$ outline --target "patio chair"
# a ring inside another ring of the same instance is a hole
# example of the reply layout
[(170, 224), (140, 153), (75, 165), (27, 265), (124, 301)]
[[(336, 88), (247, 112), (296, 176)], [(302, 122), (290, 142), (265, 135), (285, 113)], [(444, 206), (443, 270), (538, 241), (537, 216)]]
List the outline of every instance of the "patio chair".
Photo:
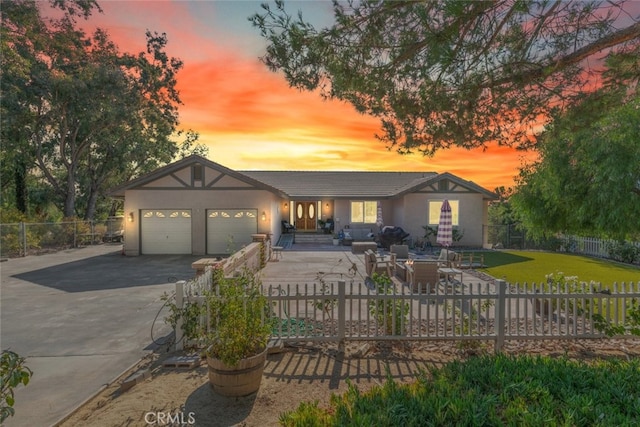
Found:
[(461, 256), (457, 253), (448, 249), (442, 249), (439, 256), (437, 260), (439, 267), (450, 268), (459, 268), (461, 261)]
[(390, 246), (390, 251), (392, 258), (393, 261), (400, 260), (407, 260), (409, 257), (409, 249), (408, 245), (399, 245), (395, 244)]
[(371, 276), (375, 273), (382, 274), (386, 274), (390, 277), (392, 277), (392, 272), (394, 269), (394, 265), (390, 259), (378, 256), (376, 253), (371, 250), (366, 250), (364, 253), (364, 260), (367, 276)]
[(439, 275), (438, 270), (439, 266), (437, 262), (425, 260), (415, 260), (412, 265), (413, 271), (412, 280), (410, 284), (412, 288), (413, 292), (430, 293), (434, 293), (437, 285), (439, 284)]
[(286, 220), (282, 220), (281, 222), (282, 226), (282, 230), (283, 234), (285, 234), (291, 232), (295, 232), (296, 230), (296, 228)]

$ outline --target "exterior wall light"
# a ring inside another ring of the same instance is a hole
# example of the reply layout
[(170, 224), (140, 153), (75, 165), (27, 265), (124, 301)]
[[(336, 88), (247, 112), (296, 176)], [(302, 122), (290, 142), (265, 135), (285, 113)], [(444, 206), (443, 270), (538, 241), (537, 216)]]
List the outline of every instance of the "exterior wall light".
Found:
[(128, 217), (128, 222), (132, 223), (134, 220), (134, 214), (133, 212), (129, 212)]
[(264, 221), (266, 221), (266, 213), (267, 212), (263, 211), (261, 216), (261, 220)]

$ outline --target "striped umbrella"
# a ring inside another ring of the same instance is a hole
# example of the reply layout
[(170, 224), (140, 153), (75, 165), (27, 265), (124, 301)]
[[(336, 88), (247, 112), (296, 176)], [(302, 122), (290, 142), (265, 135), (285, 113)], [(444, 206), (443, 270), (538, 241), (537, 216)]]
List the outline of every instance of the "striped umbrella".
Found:
[(451, 207), (447, 199), (445, 199), (442, 205), (440, 215), (436, 242), (440, 244), (445, 247), (449, 247), (452, 243), (452, 214)]
[(377, 204), (377, 217), (376, 224), (381, 228), (384, 224), (382, 210), (382, 205), (380, 201), (378, 201)]

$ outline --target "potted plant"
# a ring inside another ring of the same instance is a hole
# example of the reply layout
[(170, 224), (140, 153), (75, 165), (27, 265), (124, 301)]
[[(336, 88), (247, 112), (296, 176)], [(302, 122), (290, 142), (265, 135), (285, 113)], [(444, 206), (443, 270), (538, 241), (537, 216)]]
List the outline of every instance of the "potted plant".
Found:
[(338, 234), (336, 233), (334, 233), (332, 238), (332, 242), (334, 246), (338, 246), (340, 243), (340, 238)]
[(207, 335), (208, 346), (206, 352), (210, 383), (216, 393), (227, 396), (244, 396), (255, 392), (259, 389), (267, 353), (267, 343), (271, 333), (271, 329), (267, 320), (269, 309), (268, 301), (262, 293), (260, 280), (252, 273), (246, 270), (236, 277), (225, 277), (219, 268), (213, 271), (213, 281), (211, 291), (205, 296), (209, 315), (209, 331)]

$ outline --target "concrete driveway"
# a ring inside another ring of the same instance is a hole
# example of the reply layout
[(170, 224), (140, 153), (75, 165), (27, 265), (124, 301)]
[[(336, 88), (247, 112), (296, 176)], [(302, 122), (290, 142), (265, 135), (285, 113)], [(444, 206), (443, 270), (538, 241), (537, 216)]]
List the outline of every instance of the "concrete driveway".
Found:
[(173, 292), (174, 287), (169, 278), (187, 279), (194, 275), (190, 264), (200, 256), (152, 256), (126, 257), (121, 255), (122, 246), (118, 244), (105, 244), (69, 250), (52, 254), (13, 259), (1, 263), (0, 348), (12, 350), (27, 358), (26, 365), (34, 371), (30, 385), (16, 389), (16, 415), (5, 422), (6, 427), (23, 426), (48, 426), (54, 424), (148, 353), (157, 348), (151, 339), (152, 329), (155, 341), (165, 341), (171, 330), (162, 321), (168, 310), (163, 310), (154, 326), (154, 319), (162, 307), (161, 294)]

